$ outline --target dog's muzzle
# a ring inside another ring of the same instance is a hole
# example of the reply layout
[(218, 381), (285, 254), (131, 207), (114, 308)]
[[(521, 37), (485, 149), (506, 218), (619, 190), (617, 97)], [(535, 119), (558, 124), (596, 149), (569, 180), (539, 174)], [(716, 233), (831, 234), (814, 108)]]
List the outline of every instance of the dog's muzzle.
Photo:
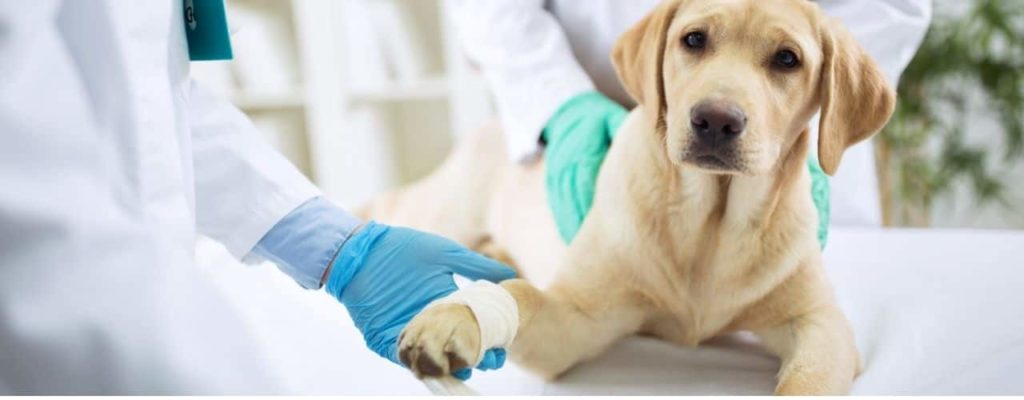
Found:
[(691, 131), (694, 137), (689, 148), (686, 152), (684, 160), (706, 169), (726, 171), (739, 169), (737, 157), (737, 141), (745, 132), (747, 120), (745, 113), (735, 104), (725, 101), (704, 101), (692, 108), (690, 115)]

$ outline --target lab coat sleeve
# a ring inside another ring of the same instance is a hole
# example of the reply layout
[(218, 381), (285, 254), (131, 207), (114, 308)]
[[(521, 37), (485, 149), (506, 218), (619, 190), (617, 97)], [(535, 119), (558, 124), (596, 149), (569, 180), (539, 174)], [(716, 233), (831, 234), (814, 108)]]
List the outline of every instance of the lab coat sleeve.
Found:
[(892, 84), (896, 85), (902, 72), (913, 58), (922, 41), (931, 21), (931, 0), (820, 0), (819, 3), (825, 13), (842, 21), (860, 43), (875, 59), (886, 74)]
[(195, 174), (195, 201), (197, 225), (199, 232), (224, 244), (233, 256), (240, 259), (246, 256), (266, 233), (287, 215), (301, 205), (320, 195), (319, 190), (286, 159), (262, 139), (249, 119), (226, 100), (207, 91), (193, 82), (190, 91), (189, 119), (191, 123), (193, 163)]
[[(841, 21), (883, 70), (892, 85), (896, 86), (903, 71), (915, 55), (927, 31), (931, 20), (931, 0), (819, 0), (819, 4), (826, 14)], [(882, 221), (878, 190), (877, 174), (873, 147), (869, 142), (855, 146), (847, 151), (837, 175), (832, 180), (832, 224), (843, 226), (880, 226)], [(818, 124), (816, 120), (812, 125), (812, 135), (816, 140)]]
[(257, 257), (274, 262), (283, 272), (290, 276), (301, 286), (307, 289), (319, 289), (322, 285), (327, 270), (333, 262), (342, 246), (354, 233), (362, 225), (362, 221), (322, 197), (317, 197), (305, 203), (290, 213), (271, 229), (258, 243), (248, 257)]
[(498, 111), (509, 146), (510, 156), (515, 160), (523, 160), (538, 152), (540, 135), (547, 122), (560, 106), (576, 95), (596, 89), (594, 84), (575, 58), (565, 34), (556, 18), (544, 8), (544, 0), (451, 0), (451, 13), (464, 54), (481, 69), (495, 96)]

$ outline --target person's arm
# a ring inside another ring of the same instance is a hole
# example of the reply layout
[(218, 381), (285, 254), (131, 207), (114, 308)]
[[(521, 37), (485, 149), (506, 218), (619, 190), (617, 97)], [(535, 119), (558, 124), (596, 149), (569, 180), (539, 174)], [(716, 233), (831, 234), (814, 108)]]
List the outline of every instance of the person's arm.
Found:
[[(324, 198), (317, 197), (304, 204), (286, 216), (261, 239), (250, 256), (270, 260), (308, 290), (326, 287), (326, 291), (345, 306), (356, 325), (363, 333), (369, 348), (398, 365), (404, 363), (398, 358), (397, 339), (402, 329), (412, 317), (432, 301), (444, 297), (456, 290), (451, 274), (458, 274), (471, 279), (484, 279), (496, 282), (514, 277), (514, 272), (505, 266), (477, 254), (447, 239), (409, 229), (391, 227), (370, 221), (363, 223)], [(500, 349), (492, 349), (486, 353), (480, 364), (467, 366), (485, 370), (499, 368), (504, 364), (504, 352)], [(455, 376), (465, 379), (471, 375), (471, 369), (456, 370)]]
[(899, 78), (916, 53), (930, 25), (932, 10), (931, 0), (819, 0), (820, 5), (826, 14), (842, 21), (866, 51), (874, 57), (893, 85), (898, 84)]
[(613, 135), (628, 113), (623, 107), (596, 91), (590, 78), (579, 64), (559, 23), (544, 7), (544, 0), (453, 0), (453, 16), (464, 52), (483, 72), (495, 96), (502, 125), (512, 159), (520, 161), (530, 159), (544, 145), (548, 199), (559, 232), (565, 242), (570, 242), (578, 231), (592, 204), (597, 176)]
[(462, 50), (471, 62), (480, 68), (494, 95), (511, 156), (515, 160), (527, 159), (540, 149), (539, 140), (544, 128), (559, 109), (573, 97), (596, 90), (594, 84), (575, 58), (565, 34), (556, 18), (544, 8), (544, 0), (451, 0), (451, 13)]
[[(825, 13), (841, 21), (880, 66), (894, 87), (898, 84), (900, 76), (916, 53), (931, 21), (931, 0), (818, 0), (819, 4)], [(837, 225), (856, 226), (881, 226), (881, 206), (879, 201), (877, 175), (873, 146), (868, 142), (849, 149), (843, 159), (843, 166), (832, 180), (831, 196), (832, 222)], [(812, 125), (812, 135), (817, 138), (817, 123)]]
[(263, 140), (249, 119), (226, 100), (206, 90), (201, 85), (192, 82), (189, 106), (195, 190), (197, 229), (201, 233), (224, 244), (232, 255), (242, 260), (264, 235), (283, 218), (301, 205), (320, 195), (320, 191), (282, 155)]
[[(226, 101), (193, 84), (190, 105), (196, 190), (196, 211), (200, 232), (224, 243), (233, 254), (248, 261), (270, 260), (305, 289), (317, 289), (326, 286), (328, 293), (343, 304), (373, 351), (398, 364), (397, 337), (410, 319), (431, 302), (456, 291), (453, 274), (496, 282), (515, 277), (514, 271), (449, 240), (423, 232), (362, 221), (319, 195), (319, 191), (287, 160), (261, 141), (252, 125), (245, 116)], [(490, 350), (476, 367), (482, 369), (500, 368), (505, 358), (501, 350)], [(455, 374), (461, 378), (468, 378), (470, 369), (462, 369)]]

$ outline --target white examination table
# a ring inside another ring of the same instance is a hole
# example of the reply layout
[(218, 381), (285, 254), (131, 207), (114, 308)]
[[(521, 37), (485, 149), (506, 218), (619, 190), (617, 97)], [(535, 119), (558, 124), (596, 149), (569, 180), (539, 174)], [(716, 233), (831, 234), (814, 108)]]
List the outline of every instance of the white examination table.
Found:
[[(825, 263), (841, 304), (853, 325), (866, 370), (855, 383), (853, 394), (1024, 394), (1024, 233), (962, 230), (915, 230), (832, 229)], [(198, 254), (201, 266), (252, 326), (252, 333), (263, 346), (267, 361), (284, 377), (287, 388), (298, 394), (428, 394), (426, 388), (409, 373), (369, 352), (341, 306), (324, 293), (304, 291), (270, 265), (246, 268), (235, 263), (215, 245), (200, 243)], [(699, 349), (680, 348), (649, 339), (629, 339), (596, 360), (578, 367), (556, 383), (545, 383), (510, 365), (498, 372), (476, 373), (468, 385), (484, 394), (770, 394), (779, 362), (759, 350), (746, 336), (723, 339)]]

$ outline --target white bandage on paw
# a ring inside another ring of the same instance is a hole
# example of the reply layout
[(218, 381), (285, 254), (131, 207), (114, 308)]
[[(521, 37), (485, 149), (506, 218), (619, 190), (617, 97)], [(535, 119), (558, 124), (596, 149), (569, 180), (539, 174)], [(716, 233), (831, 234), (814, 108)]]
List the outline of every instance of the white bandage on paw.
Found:
[(480, 347), (477, 360), (472, 365), (479, 365), (487, 351), (494, 348), (506, 348), (514, 339), (518, 330), (519, 320), (517, 303), (510, 293), (499, 285), (486, 281), (478, 281), (454, 292), (445, 298), (439, 299), (430, 304), (427, 308), (443, 304), (461, 304), (467, 306), (473, 313), (477, 321), (480, 332)]

